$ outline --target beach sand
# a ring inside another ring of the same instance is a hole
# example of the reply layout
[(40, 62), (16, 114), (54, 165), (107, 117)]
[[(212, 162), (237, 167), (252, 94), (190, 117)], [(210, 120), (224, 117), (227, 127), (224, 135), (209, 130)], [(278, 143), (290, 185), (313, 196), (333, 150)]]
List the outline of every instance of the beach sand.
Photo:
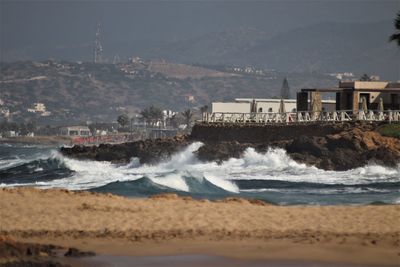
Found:
[(220, 256), (239, 260), (270, 260), (328, 262), (354, 264), (389, 265), (400, 266), (400, 205), (365, 206), (276, 206), (257, 201), (250, 201), (233, 198), (215, 202), (171, 195), (164, 195), (143, 199), (131, 199), (113, 195), (87, 192), (75, 192), (57, 189), (43, 190), (28, 188), (3, 189), (0, 192), (0, 232), (19, 241), (52, 244), (94, 251), (100, 255), (129, 256), (207, 255)]

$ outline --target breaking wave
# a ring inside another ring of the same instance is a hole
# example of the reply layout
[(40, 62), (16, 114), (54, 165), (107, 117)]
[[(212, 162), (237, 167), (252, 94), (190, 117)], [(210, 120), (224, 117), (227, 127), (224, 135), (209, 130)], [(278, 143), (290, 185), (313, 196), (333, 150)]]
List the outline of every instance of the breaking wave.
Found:
[(400, 189), (400, 165), (396, 168), (389, 168), (377, 165), (371, 165), (347, 171), (326, 171), (295, 162), (289, 157), (283, 149), (271, 149), (264, 153), (259, 153), (249, 147), (241, 158), (232, 158), (219, 164), (215, 162), (200, 162), (194, 153), (203, 144), (197, 141), (167, 160), (154, 165), (140, 165), (138, 158), (133, 158), (129, 163), (124, 165), (93, 161), (67, 158), (54, 150), (49, 150), (22, 158), (13, 156), (2, 157), (0, 163), (0, 186), (17, 186), (24, 185), (46, 188), (66, 188), (72, 190), (90, 190), (115, 193), (130, 196), (146, 196), (163, 192), (175, 192), (196, 197), (216, 198), (229, 195), (237, 195), (262, 199), (283, 204), (307, 204), (366, 203), (377, 202), (396, 203)]

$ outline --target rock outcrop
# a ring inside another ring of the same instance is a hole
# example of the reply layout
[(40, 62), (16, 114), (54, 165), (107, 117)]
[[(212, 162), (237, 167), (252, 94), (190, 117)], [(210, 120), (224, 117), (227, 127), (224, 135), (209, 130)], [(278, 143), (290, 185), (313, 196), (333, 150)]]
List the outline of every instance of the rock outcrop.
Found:
[(101, 144), (98, 146), (75, 146), (71, 148), (63, 147), (62, 146), (61, 151), (64, 155), (81, 159), (88, 159), (100, 161), (110, 161), (115, 163), (122, 162), (129, 162), (134, 157), (140, 158), (140, 163), (155, 163), (161, 160), (169, 158), (173, 154), (186, 147), (189, 143), (187, 136), (177, 136), (173, 138), (159, 139), (152, 140), (150, 139), (133, 142), (129, 142), (120, 144)]
[(329, 135), (324, 137), (300, 136), (287, 145), (286, 149), (288, 153), (294, 160), (306, 163), (327, 170), (346, 170), (363, 166), (370, 162), (373, 162), (380, 165), (391, 166), (396, 166), (400, 161), (400, 140), (395, 138), (385, 137), (374, 131), (365, 131), (359, 128), (354, 128), (337, 134)]
[(95, 253), (90, 251), (81, 251), (75, 248), (64, 248), (59, 246), (35, 243), (29, 243), (17, 241), (10, 237), (5, 235), (0, 235), (0, 266), (10, 266), (17, 267), (21, 266), (48, 267), (69, 267), (69, 264), (65, 264), (58, 262), (63, 260), (60, 256), (58, 252), (66, 250), (65, 257), (78, 257), (95, 256)]
[(266, 126), (232, 125), (224, 127), (223, 125), (197, 125), (190, 136), (182, 136), (166, 139), (147, 140), (114, 145), (106, 144), (91, 147), (77, 146), (70, 148), (62, 148), (61, 152), (66, 155), (77, 158), (85, 158), (94, 160), (118, 162), (127, 162), (133, 157), (138, 157), (141, 163), (154, 163), (168, 158), (173, 154), (183, 149), (192, 142), (201, 140), (204, 144), (195, 153), (200, 160), (221, 162), (233, 157), (240, 158), (247, 147), (252, 147), (259, 152), (265, 152), (271, 147), (285, 148), (291, 159), (327, 170), (346, 170), (363, 166), (370, 162), (387, 166), (396, 166), (400, 161), (400, 139), (385, 137), (373, 130), (379, 125), (368, 123), (343, 123), (345, 124), (317, 125), (272, 125)]

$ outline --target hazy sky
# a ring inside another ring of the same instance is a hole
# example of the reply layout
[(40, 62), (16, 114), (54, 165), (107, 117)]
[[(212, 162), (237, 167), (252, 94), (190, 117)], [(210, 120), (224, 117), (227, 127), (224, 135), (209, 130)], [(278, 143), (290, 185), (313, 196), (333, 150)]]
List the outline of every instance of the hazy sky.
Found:
[(109, 0), (105, 1), (38, 1), (0, 0), (1, 6), (1, 44), (3, 48), (17, 47), (45, 43), (55, 45), (78, 45), (83, 43), (92, 42), (97, 21), (101, 21), (103, 29), (103, 36), (106, 41), (116, 41), (150, 39), (157, 40), (180, 38), (237, 27), (254, 27), (265, 31), (271, 34), (295, 28), (328, 21), (360, 23), (387, 20), (392, 20), (400, 9), (400, 1), (386, 1), (382, 0), (372, 1), (264, 1), (126, 1)]

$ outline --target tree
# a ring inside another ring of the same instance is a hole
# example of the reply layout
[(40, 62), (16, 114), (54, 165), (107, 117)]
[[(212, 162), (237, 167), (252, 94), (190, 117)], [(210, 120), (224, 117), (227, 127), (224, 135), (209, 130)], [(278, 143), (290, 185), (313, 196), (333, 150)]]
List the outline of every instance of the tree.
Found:
[(164, 116), (162, 111), (161, 109), (154, 106), (149, 106), (151, 107), (146, 108), (140, 112), (141, 115), (146, 122), (153, 125), (158, 121), (163, 120)]
[(117, 121), (119, 125), (123, 128), (129, 124), (129, 118), (126, 114), (122, 114), (118, 116)]
[(290, 97), (290, 88), (288, 83), (287, 78), (284, 78), (281, 89), (281, 98), (285, 99), (289, 99)]
[(194, 114), (193, 113), (190, 109), (187, 109), (181, 113), (188, 128), (190, 127), (190, 124)]
[(177, 115), (175, 114), (171, 116), (172, 117), (167, 118), (167, 125), (172, 126), (174, 128), (178, 128), (179, 124), (179, 119)]
[(208, 111), (208, 106), (206, 105), (202, 106), (200, 109), (201, 113), (204, 113)]
[(395, 20), (394, 19), (394, 24), (396, 31), (395, 33), (390, 36), (389, 40), (390, 42), (394, 41), (398, 43), (397, 44), (400, 48), (400, 11), (399, 11)]
[(32, 133), (36, 131), (36, 122), (34, 121), (28, 121), (26, 125), (27, 131)]
[(21, 135), (25, 135), (28, 134), (28, 131), (26, 126), (25, 123), (21, 122), (18, 126), (18, 130)]
[(359, 80), (362, 81), (372, 81), (372, 80), (368, 74), (363, 74)]

